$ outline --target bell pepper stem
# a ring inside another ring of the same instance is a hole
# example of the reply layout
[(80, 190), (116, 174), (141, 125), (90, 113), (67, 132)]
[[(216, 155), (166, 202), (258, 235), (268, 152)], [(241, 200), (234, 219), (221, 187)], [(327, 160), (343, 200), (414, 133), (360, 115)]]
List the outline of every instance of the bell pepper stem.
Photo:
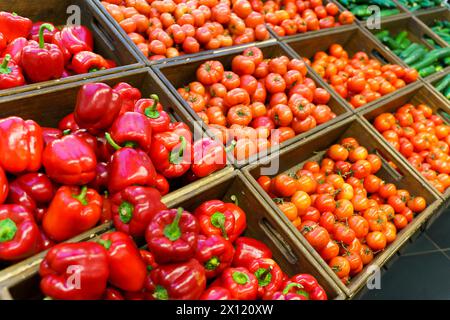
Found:
[(108, 143), (116, 150), (120, 150), (121, 148), (121, 146), (116, 143), (111, 136), (110, 133), (106, 132), (105, 135), (105, 137)]
[(17, 226), (15, 222), (11, 219), (7, 218), (0, 221), (0, 243), (11, 241), (15, 237), (17, 230)]
[(205, 269), (208, 270), (212, 271), (218, 268), (220, 264), (220, 261), (218, 257), (215, 256), (210, 259), (204, 264)]
[(105, 240), (102, 239), (98, 240), (98, 243), (104, 247), (105, 247), (106, 250), (109, 250), (112, 244), (111, 240)]
[(231, 195), (230, 199), (231, 199), (236, 206), (239, 206), (239, 202), (237, 196), (235, 195)]
[(268, 268), (260, 268), (255, 272), (255, 276), (257, 277), (259, 285), (262, 287), (266, 286), (271, 283), (272, 277), (271, 271), (273, 270), (273, 266), (269, 266)]
[(132, 204), (126, 201), (125, 201), (121, 203), (118, 210), (120, 219), (122, 223), (128, 224), (131, 220), (133, 216), (133, 214), (134, 208)]
[(163, 286), (157, 285), (153, 294), (153, 297), (157, 300), (168, 300), (169, 298), (167, 290), (163, 287)]
[(233, 280), (238, 284), (243, 285), (247, 284), (250, 280), (247, 274), (243, 272), (238, 271), (234, 271), (232, 275)]
[(50, 30), (48, 31), (52, 32), (54, 31), (54, 27), (51, 24), (45, 23), (41, 25), (39, 29), (39, 46), (42, 50), (43, 49), (45, 45), (44, 34), (45, 30)]
[(172, 150), (169, 156), (169, 162), (172, 164), (180, 164), (183, 158), (184, 152), (186, 150), (187, 146), (187, 141), (185, 137), (184, 136), (180, 136), (180, 139), (181, 145), (179, 149)]
[(88, 73), (91, 73), (99, 71), (99, 69), (95, 67), (90, 69), (89, 68)]
[(10, 74), (12, 72), (11, 68), (8, 67), (8, 65), (11, 60), (11, 56), (10, 54), (6, 54), (3, 60), (1, 65), (0, 66), (0, 74)]
[(177, 213), (173, 222), (165, 227), (164, 229), (164, 233), (165, 237), (169, 239), (170, 241), (174, 241), (178, 240), (181, 236), (181, 230), (179, 226), (179, 223), (184, 209), (180, 207), (180, 208), (177, 209)]
[(63, 131), (63, 136), (69, 135), (71, 133), (71, 129), (67, 129)]
[(211, 216), (210, 220), (212, 225), (215, 227), (220, 229), (224, 238), (228, 240), (228, 236), (226, 231), (225, 226), (226, 219), (224, 214), (220, 212), (216, 212)]
[(282, 292), (284, 295), (288, 294), (291, 289), (295, 287), (295, 288), (302, 289), (303, 289), (303, 286), (300, 284), (293, 282), (288, 284), (287, 284), (285, 288), (284, 288)]
[(154, 102), (152, 106), (149, 107), (144, 110), (144, 114), (149, 118), (154, 119), (156, 119), (160, 117), (160, 114), (158, 110), (157, 111), (157, 106), (159, 102), (159, 99), (158, 95), (154, 94), (150, 95), (150, 97)]
[(87, 186), (83, 186), (81, 189), (81, 193), (77, 195), (72, 195), (72, 197), (80, 202), (81, 202), (81, 204), (85, 206), (88, 205), (88, 202), (86, 198), (88, 189)]

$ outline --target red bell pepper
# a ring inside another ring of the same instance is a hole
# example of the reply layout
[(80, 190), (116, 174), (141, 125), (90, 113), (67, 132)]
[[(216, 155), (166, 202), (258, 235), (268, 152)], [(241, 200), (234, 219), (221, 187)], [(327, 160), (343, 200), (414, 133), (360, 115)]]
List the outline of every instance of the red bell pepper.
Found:
[(102, 83), (91, 83), (83, 86), (78, 93), (76, 106), (74, 113), (74, 118), (78, 126), (87, 130), (93, 134), (97, 134), (102, 131), (107, 129), (111, 126), (121, 109), (122, 105), (122, 100), (119, 93), (107, 85)]
[(87, 185), (90, 187), (96, 190), (101, 191), (105, 191), (107, 188), (108, 183), (109, 179), (108, 174), (108, 170), (107, 163), (103, 162), (98, 162), (96, 168), (96, 175), (94, 179)]
[(0, 204), (2, 204), (6, 199), (9, 193), (9, 189), (8, 180), (4, 171), (0, 166)]
[(306, 274), (297, 274), (290, 279), (286, 284), (293, 283), (297, 284), (301, 286), (301, 288), (294, 286), (292, 287), (294, 292), (301, 295), (305, 296), (309, 300), (327, 300), (327, 295), (324, 289), (320, 285), (316, 279), (312, 275)]
[(114, 86), (113, 89), (120, 94), (123, 103), (122, 106), (120, 113), (121, 114), (128, 112), (134, 111), (134, 107), (137, 100), (141, 99), (141, 94), (140, 90), (134, 87), (127, 83), (123, 82), (121, 82)]
[(219, 286), (211, 286), (201, 295), (200, 300), (232, 300), (232, 298), (231, 294), (229, 290)]
[(0, 119), (0, 164), (5, 171), (15, 174), (27, 171), (28, 172), (34, 172), (40, 170), (43, 150), (43, 140), (41, 127), (37, 123), (32, 120), (24, 120), (18, 117), (10, 117), (8, 118)]
[(87, 27), (80, 25), (75, 25), (71, 26), (66, 26), (60, 31), (61, 43), (70, 53), (72, 56), (82, 51), (93, 51), (94, 45), (93, 37), (91, 31)]
[(110, 287), (107, 287), (102, 299), (105, 300), (120, 301), (125, 299), (123, 295), (118, 289)]
[(73, 185), (85, 185), (96, 177), (96, 168), (97, 162), (95, 153), (89, 145), (80, 138), (74, 135), (66, 135), (60, 139), (52, 142), (45, 147), (42, 158), (42, 163), (48, 176), (55, 181), (62, 184)]
[(143, 289), (147, 274), (146, 265), (140, 254), (139, 250), (131, 237), (125, 233), (117, 231), (103, 234), (98, 242), (104, 246), (108, 253), (109, 269), (110, 269), (109, 282), (117, 288), (128, 291), (138, 291)]
[(206, 288), (206, 280), (204, 268), (199, 263), (196, 259), (192, 259), (185, 262), (159, 266), (150, 272), (149, 279), (146, 289), (152, 293), (153, 299), (160, 300), (194, 300), (198, 299)]
[(30, 19), (20, 16), (15, 13), (11, 13), (2, 11), (0, 13), (0, 31), (6, 38), (8, 42), (10, 42), (17, 38), (22, 37), (27, 37), (29, 34), (32, 27), (32, 22)]
[(53, 198), (55, 194), (55, 189), (53, 184), (48, 177), (48, 176), (42, 173), (30, 173), (21, 176), (12, 181), (9, 187), (8, 199), (8, 203), (21, 205), (34, 215), (34, 216), (39, 224), (41, 217), (38, 215), (39, 209), (46, 208)]
[(220, 236), (214, 235), (208, 236), (200, 235), (198, 238), (197, 249), (195, 257), (205, 268), (206, 276), (209, 279), (213, 278), (220, 274), (222, 271), (230, 266), (233, 259), (234, 253), (234, 249), (231, 242)]
[(55, 244), (55, 242), (50, 239), (41, 229), (40, 231), (40, 237), (38, 241), (38, 248), (37, 252), (41, 252), (46, 250), (54, 246)]
[(161, 201), (161, 197), (159, 193), (155, 188), (136, 186), (129, 186), (112, 196), (111, 201), (111, 210), (115, 228), (134, 237), (140, 237), (144, 236), (147, 227), (154, 216), (159, 212), (167, 208)]
[(112, 68), (109, 62), (100, 55), (90, 51), (82, 51), (77, 53), (73, 57), (71, 61), (71, 70), (77, 74), (82, 74), (95, 72)]
[(178, 122), (169, 124), (169, 131), (158, 133), (153, 136), (152, 147), (150, 152), (150, 156), (158, 171), (167, 178), (176, 178), (181, 176), (189, 170), (192, 162), (192, 134), (187, 126), (183, 123)]
[(151, 147), (152, 128), (146, 116), (136, 112), (126, 112), (118, 116), (110, 128), (109, 133), (112, 139), (117, 144), (132, 147), (138, 147), (148, 153)]
[(105, 191), (103, 197), (102, 214), (101, 212), (100, 222), (98, 223), (103, 224), (112, 221), (112, 209), (111, 200), (107, 191)]
[(230, 293), (233, 300), (254, 300), (257, 298), (258, 288), (258, 281), (256, 277), (250, 272), (245, 268), (240, 267), (236, 268), (228, 268), (224, 270), (220, 278), (220, 282), (224, 288), (229, 290)]
[(302, 292), (303, 287), (297, 283), (289, 282), (284, 285), (284, 289), (282, 291), (278, 291), (269, 296), (265, 296), (265, 300), (308, 300), (308, 299)]
[(91, 300), (100, 299), (104, 294), (106, 289), (109, 276), (108, 254), (103, 246), (94, 242), (82, 242), (80, 243), (65, 243), (59, 244), (51, 248), (40, 265), (39, 271), (41, 278), (40, 286), (43, 294), (54, 299), (71, 300)]
[(54, 30), (46, 29), (45, 29), (43, 34), (44, 36), (44, 41), (47, 43), (52, 43), (53, 37), (57, 30), (53, 24), (48, 22), (44, 22), (40, 21), (40, 22), (33, 23), (28, 39), (33, 40), (37, 42), (39, 42), (39, 34), (40, 28), (42, 24), (46, 23), (52, 26)]
[(13, 261), (19, 260), (30, 256), (38, 251), (39, 246), (40, 232), (31, 213), (22, 206), (13, 204), (6, 205), (0, 205), (0, 260)]
[(226, 209), (232, 212), (235, 218), (235, 225), (234, 230), (230, 239), (232, 239), (232, 242), (244, 232), (247, 226), (246, 219), (246, 214), (238, 205), (238, 200), (236, 196), (232, 194), (231, 199), (235, 203), (227, 202), (225, 204)]
[(208, 236), (211, 235), (220, 235), (229, 240), (234, 241), (238, 235), (234, 235), (235, 223), (235, 218), (232, 212), (226, 209), (225, 203), (219, 200), (211, 200), (203, 203), (194, 211), (194, 216), (198, 219), (200, 227), (201, 233)]
[(59, 48), (59, 47), (53, 44), (44, 43), (44, 37), (43, 33), (46, 28), (51, 31), (55, 30), (53, 26), (49, 24), (42, 24), (39, 31), (39, 42), (33, 41), (29, 41), (28, 45), (22, 49), (21, 60), (21, 65), (25, 74), (26, 74), (28, 80), (35, 83), (55, 79), (61, 78), (64, 70), (65, 63), (63, 54)]
[(97, 141), (96, 137), (91, 134), (85, 129), (79, 129), (74, 131), (68, 130), (63, 131), (63, 134), (66, 135), (70, 134), (79, 138), (88, 144), (95, 154), (97, 153)]
[(140, 250), (140, 253), (143, 260), (146, 265), (147, 271), (149, 272), (156, 268), (158, 265), (155, 260), (154, 256), (150, 251), (146, 250)]
[(60, 31), (56, 31), (55, 29), (55, 31), (52, 38), (51, 43), (55, 45), (59, 48), (63, 55), (65, 66), (69, 68), (71, 67), (70, 64), (71, 58), (72, 60), (72, 55), (68, 49), (63, 44), (61, 33)]
[(262, 259), (257, 259), (252, 262), (249, 267), (249, 271), (253, 273), (258, 280), (258, 297), (261, 298), (268, 294), (272, 294), (280, 289), (280, 288), (284, 282), (284, 274), (280, 267), (274, 260), (266, 258), (260, 258)]
[(114, 193), (118, 192), (129, 186), (135, 185), (148, 186), (155, 186), (156, 171), (150, 158), (144, 151), (127, 147), (124, 147), (115, 152), (111, 159), (108, 168), (108, 174), (109, 178), (108, 187), (109, 192)]
[(226, 151), (223, 144), (210, 138), (205, 138), (195, 142), (193, 146), (194, 160), (191, 169), (197, 177), (205, 177), (216, 171), (220, 170), (226, 166), (227, 160)]
[(162, 175), (158, 173), (157, 174), (155, 180), (155, 187), (160, 193), (163, 196), (169, 193), (170, 189), (170, 185), (166, 178)]
[(103, 135), (97, 136), (97, 157), (98, 161), (109, 163), (113, 154), (114, 154), (115, 150), (106, 139), (106, 138), (104, 134)]
[(52, 142), (52, 141), (60, 139), (63, 135), (63, 132), (60, 130), (56, 128), (42, 127), (42, 132), (44, 143), (44, 145), (46, 145)]
[(243, 267), (248, 268), (255, 259), (266, 258), (272, 258), (272, 253), (270, 249), (262, 242), (252, 238), (244, 237), (239, 237), (235, 242), (235, 254), (232, 265), (236, 267)]
[(6, 49), (7, 45), (7, 40), (5, 36), (0, 31), (0, 54)]
[(170, 117), (168, 113), (164, 111), (162, 106), (159, 102), (159, 98), (156, 94), (152, 94), (150, 99), (141, 99), (136, 102), (134, 106), (134, 111), (143, 114), (148, 118), (152, 128), (153, 134), (165, 132), (169, 130), (169, 126), (171, 122)]
[(74, 113), (71, 113), (69, 114), (59, 121), (58, 125), (58, 129), (59, 129), (62, 131), (69, 130), (72, 132), (73, 132), (80, 129), (80, 128), (76, 122), (75, 119)]
[(57, 191), (48, 209), (43, 218), (42, 225), (45, 232), (52, 240), (59, 242), (67, 240), (81, 233), (90, 229), (96, 225), (100, 218), (102, 210), (102, 198), (94, 189), (88, 189), (85, 185), (81, 188), (72, 186), (62, 186)]
[(8, 44), (6, 48), (3, 52), (1, 56), (4, 57), (9, 54), (14, 62), (19, 65), (21, 62), (22, 49), (26, 46), (28, 45), (28, 41), (25, 37), (21, 37), (14, 40)]
[(11, 55), (7, 54), (2, 60), (0, 67), (0, 90), (5, 89), (16, 87), (20, 86), (25, 85), (25, 80), (20, 67), (15, 62), (11, 60)]
[(199, 226), (197, 221), (194, 216), (181, 208), (176, 209), (164, 210), (154, 216), (147, 228), (145, 236), (148, 248), (155, 256), (155, 260), (159, 263), (163, 263), (187, 261), (194, 256), (197, 248), (197, 243), (199, 232)]

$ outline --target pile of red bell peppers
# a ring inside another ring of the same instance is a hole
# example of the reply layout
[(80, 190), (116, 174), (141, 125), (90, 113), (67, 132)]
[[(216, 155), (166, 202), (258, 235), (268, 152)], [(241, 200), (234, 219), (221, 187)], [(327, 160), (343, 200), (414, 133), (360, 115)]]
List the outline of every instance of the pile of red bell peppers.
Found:
[(155, 94), (148, 98), (142, 98), (140, 90), (126, 83), (119, 83), (114, 88), (102, 83), (91, 83), (83, 86), (78, 93), (75, 110), (60, 121), (57, 128), (40, 127), (35, 121), (14, 117), (0, 119), (0, 261), (15, 262), (47, 249), (56, 243), (65, 241), (106, 221), (113, 220), (116, 229), (137, 237), (142, 237), (154, 213), (165, 208), (160, 196), (167, 194), (171, 186), (190, 182), (225, 167), (226, 163), (226, 153), (223, 146), (208, 138), (194, 142), (192, 133), (185, 123), (173, 122)]
[[(218, 200), (205, 201), (191, 213), (182, 208), (168, 209), (156, 199), (149, 208), (142, 209), (142, 205), (134, 203), (129, 191), (124, 191), (115, 197), (113, 207), (119, 208), (119, 218), (124, 224), (135, 218), (135, 228), (116, 223), (117, 230), (104, 234), (96, 241), (66, 244), (58, 244), (50, 250), (40, 265), (41, 289), (46, 296), (55, 299), (160, 300), (174, 299), (179, 300), (253, 300), (257, 299), (272, 300), (325, 300), (328, 296), (314, 277), (308, 274), (297, 274), (289, 278), (272, 258), (272, 252), (265, 244), (255, 239), (242, 236), (246, 226), (246, 214), (238, 205)], [(139, 250), (131, 235), (137, 240), (145, 236), (146, 250)], [(146, 212), (137, 217), (133, 212), (134, 208), (140, 208)], [(75, 269), (78, 268), (77, 280), (73, 281)], [(136, 191), (143, 187), (130, 187)]]
[(29, 19), (13, 13), (0, 11), (0, 89), (4, 89), (21, 86), (27, 84), (63, 78), (76, 74), (80, 74), (112, 68), (116, 66), (114, 61), (108, 60), (100, 55), (93, 52), (94, 46), (93, 37), (89, 29), (84, 26), (64, 26), (59, 28), (48, 22), (33, 22)]

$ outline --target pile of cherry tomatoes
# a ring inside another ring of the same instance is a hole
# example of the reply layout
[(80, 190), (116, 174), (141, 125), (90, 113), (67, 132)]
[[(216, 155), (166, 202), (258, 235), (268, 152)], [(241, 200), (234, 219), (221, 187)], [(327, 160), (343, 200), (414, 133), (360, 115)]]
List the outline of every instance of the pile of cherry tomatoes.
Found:
[(352, 24), (354, 21), (354, 15), (349, 11), (344, 11), (340, 13), (337, 5), (331, 2), (325, 1), (326, 4), (321, 0), (304, 1), (300, 0), (292, 0), (272, 1), (270, 0), (263, 3), (262, 12), (265, 12), (265, 20), (278, 36), (285, 36), (294, 35), (298, 33), (336, 27), (342, 25)]
[[(370, 58), (367, 53), (362, 51), (355, 53), (351, 58), (347, 52), (340, 44), (332, 44), (329, 48), (327, 53), (323, 51), (317, 52), (314, 56), (311, 65), (314, 70), (331, 85), (338, 94), (349, 102), (355, 108), (360, 107), (394, 91), (403, 87), (408, 84), (417, 80), (418, 76), (417, 70), (403, 67), (393, 64), (382, 65), (381, 62), (374, 58)], [(308, 59), (304, 58), (308, 63)]]
[(405, 156), (410, 164), (416, 168), (439, 192), (443, 193), (450, 185), (450, 157), (449, 153), (450, 139), (450, 126), (446, 124), (440, 116), (433, 114), (433, 110), (427, 104), (420, 104), (416, 106), (408, 103), (400, 107), (393, 113), (382, 113), (374, 119), (373, 125), (393, 147)]
[(318, 252), (342, 281), (347, 285), (350, 278), (362, 271), (363, 267), (373, 260), (374, 254), (385, 249), (387, 245), (396, 239), (398, 230), (405, 228), (413, 219), (415, 214), (419, 213), (426, 208), (426, 201), (422, 196), (413, 197), (407, 190), (399, 189), (392, 183), (386, 182), (376, 176), (382, 165), (380, 157), (374, 154), (369, 154), (368, 150), (352, 137), (347, 137), (330, 147), (320, 162), (308, 161), (297, 171), (290, 174), (280, 174), (273, 178), (262, 176), (258, 178), (258, 182), (277, 204), (279, 208)]
[(176, 57), (182, 54), (192, 54), (204, 50), (211, 50), (229, 46), (265, 40), (269, 39), (269, 33), (264, 23), (264, 14), (254, 11), (250, 2), (246, 0), (227, 1), (211, 0), (191, 0), (187, 1), (167, 0), (150, 1), (146, 0), (107, 0), (101, 2), (111, 16), (115, 19), (145, 56), (153, 60)]
[(265, 58), (261, 50), (256, 47), (251, 47), (244, 50), (242, 54), (234, 57), (231, 64), (231, 70), (226, 72), (221, 62), (212, 60), (204, 62), (196, 71), (197, 81), (192, 82), (177, 90), (180, 95), (209, 127), (213, 134), (227, 146), (232, 140), (235, 144), (234, 151), (237, 160), (243, 160), (254, 154), (294, 137), (296, 135), (307, 131), (336, 117), (336, 115), (327, 104), (330, 99), (330, 95), (325, 89), (317, 87), (313, 79), (307, 77), (307, 68), (304, 61), (297, 59), (290, 59), (286, 56), (281, 56), (274, 58)]

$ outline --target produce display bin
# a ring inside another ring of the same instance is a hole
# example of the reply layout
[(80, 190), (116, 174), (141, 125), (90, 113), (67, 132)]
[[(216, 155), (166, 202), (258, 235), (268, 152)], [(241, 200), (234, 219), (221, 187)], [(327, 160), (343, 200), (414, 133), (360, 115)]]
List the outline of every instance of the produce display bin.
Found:
[(33, 22), (40, 21), (47, 21), (57, 25), (64, 25), (75, 11), (67, 10), (71, 6), (75, 6), (79, 8), (81, 24), (89, 28), (93, 35), (94, 41), (94, 51), (107, 59), (113, 60), (119, 65), (115, 68), (83, 74), (71, 76), (66, 78), (36, 83), (0, 91), (0, 97), (62, 84), (105, 75), (113, 73), (117, 73), (136, 68), (143, 67), (143, 63), (139, 59), (137, 55), (124, 40), (122, 36), (112, 27), (110, 23), (100, 12), (91, 0), (51, 0), (45, 1), (23, 0), (21, 1), (2, 1), (0, 9), (5, 11), (14, 12), (20, 15), (30, 18)]
[[(241, 54), (243, 50), (240, 48), (235, 48), (228, 51), (217, 54), (213, 57), (201, 57), (193, 58), (187, 63), (183, 61), (177, 61), (153, 66), (154, 70), (180, 102), (195, 120), (201, 122), (201, 120), (192, 108), (182, 98), (177, 92), (177, 88), (183, 87), (190, 82), (196, 80), (196, 71), (199, 66), (206, 61), (213, 59), (221, 62), (226, 70), (231, 70), (231, 62), (234, 56)], [(336, 118), (326, 123), (320, 125), (311, 130), (284, 142), (279, 147), (281, 148), (300, 140), (305, 137), (321, 130), (333, 123), (337, 122), (351, 115), (353, 111), (346, 104), (344, 100), (331, 90), (327, 88), (327, 90), (332, 95), (328, 105), (337, 116)], [(285, 55), (292, 59), (296, 57), (281, 43), (275, 43), (263, 43), (255, 45), (262, 50), (265, 58), (273, 58), (281, 55)], [(326, 88), (323, 80), (309, 70), (308, 74), (316, 83), (318, 87)], [(239, 163), (235, 162), (234, 165), (239, 168), (242, 167), (258, 158), (257, 154), (243, 163)], [(209, 132), (205, 124), (205, 130)]]
[[(239, 205), (247, 214), (247, 228), (244, 235), (264, 242), (272, 250), (274, 259), (287, 274), (291, 276), (298, 273), (310, 273), (315, 277), (327, 293), (329, 299), (345, 300), (345, 295), (333, 282), (329, 275), (321, 269), (316, 261), (305, 251), (292, 234), (278, 219), (270, 207), (261, 198), (251, 185), (240, 172), (234, 171), (217, 179), (192, 190), (188, 193), (180, 194), (178, 198), (167, 206), (172, 207), (182, 207), (191, 212), (204, 201), (215, 199), (221, 199), (225, 201), (230, 201), (232, 196), (236, 196)], [(38, 265), (41, 261), (37, 261), (24, 268), (18, 273), (3, 284), (4, 289), (0, 289), (0, 298), (7, 299), (43, 299), (42, 294), (39, 289)]]
[[(382, 30), (388, 30), (393, 37), (394, 37), (400, 32), (404, 30), (408, 32), (408, 38), (413, 43), (418, 43), (424, 45), (429, 49), (435, 49), (426, 39), (428, 38), (434, 41), (435, 43), (443, 48), (450, 46), (439, 37), (430, 29), (411, 15), (410, 17), (404, 17), (393, 20), (382, 22), (380, 29), (372, 30), (368, 29), (374, 36), (374, 37), (385, 49), (390, 51), (395, 58), (398, 64), (406, 67), (410, 67), (386, 45), (381, 42), (375, 35)], [(436, 77), (436, 75), (446, 73), (450, 71), (450, 66), (447, 67), (424, 78), (426, 79)]]
[(440, 9), (445, 8), (445, 6), (444, 1), (440, 1), (441, 3), (440, 7), (439, 5), (433, 7), (422, 9), (411, 10), (411, 8), (405, 3), (399, 0), (395, 0), (393, 1), (397, 3), (397, 5), (406, 11), (412, 13), (410, 14), (416, 15), (422, 13), (434, 12), (436, 10)]
[[(357, 115), (332, 125), (318, 133), (285, 148), (278, 154), (270, 156), (258, 163), (250, 165), (244, 169), (244, 173), (256, 189), (278, 215), (278, 219), (284, 222), (287, 228), (319, 263), (322, 268), (328, 272), (338, 286), (351, 298), (361, 289), (365, 286), (366, 282), (371, 277), (370, 266), (377, 266), (381, 268), (416, 231), (435, 213), (442, 201), (418, 176), (413, 170), (402, 161), (397, 155), (392, 152), (385, 142), (380, 139)], [(419, 195), (425, 198), (427, 202), (427, 208), (402, 230), (397, 235), (397, 239), (389, 245), (386, 249), (375, 256), (373, 261), (369, 264), (345, 286), (319, 254), (307, 241), (281, 211), (259, 184), (256, 180), (262, 174), (272, 176), (284, 172), (288, 173), (294, 172), (305, 162), (311, 160), (318, 160), (326, 149), (344, 137), (354, 137), (371, 153), (378, 153), (384, 162), (377, 176), (387, 182), (392, 182), (399, 188), (407, 189), (414, 195)], [(278, 163), (278, 170), (270, 174), (266, 171)], [(386, 162), (391, 161), (398, 167), (397, 171)]]
[(449, 99), (446, 98), (443, 93), (439, 92), (435, 87), (441, 79), (442, 79), (449, 74), (450, 74), (450, 70), (446, 70), (448, 71), (444, 73), (438, 73), (431, 77), (427, 78), (425, 82), (429, 85), (436, 94), (444, 101), (448, 103), (449, 101), (450, 103)]
[[(193, 58), (201, 56), (205, 56), (206, 57), (215, 55), (221, 52), (229, 50), (231, 48), (245, 48), (255, 44), (255, 42), (246, 44), (236, 45), (229, 47), (224, 47), (214, 50), (206, 50), (198, 52), (199, 53), (181, 55), (177, 57), (172, 58), (168, 58), (160, 60), (150, 60), (146, 57), (144, 55), (128, 36), (126, 32), (122, 28), (119, 24), (107, 11), (102, 4), (100, 0), (91, 0), (97, 8), (109, 23), (127, 44), (127, 46), (131, 48), (139, 58), (139, 60), (149, 65), (158, 64), (169, 61), (175, 61), (180, 60), (184, 61)], [(267, 41), (273, 40), (273, 36), (269, 31), (269, 39), (258, 43), (263, 43)]]
[[(367, 31), (362, 28), (355, 27), (345, 30), (330, 30), (328, 34), (299, 38), (294, 37), (284, 42), (292, 53), (296, 58), (304, 57), (311, 59), (317, 51), (327, 51), (330, 46), (335, 43), (340, 44), (348, 53), (350, 57), (359, 51), (363, 51), (367, 53), (369, 57), (378, 59), (383, 65), (388, 63), (397, 64), (397, 59), (393, 53), (387, 50)], [(393, 92), (367, 104), (364, 106), (370, 106), (385, 100), (397, 92), (405, 89), (402, 88)], [(327, 90), (335, 92), (331, 86), (322, 79)], [(349, 109), (354, 109), (346, 100), (342, 99), (347, 105)], [(322, 78), (310, 67), (309, 71), (317, 75), (318, 78)]]
[[(272, 35), (273, 37), (279, 41), (286, 40), (296, 36), (300, 37), (303, 35), (313, 35), (322, 34), (326, 33), (331, 30), (344, 30), (355, 25), (355, 21), (353, 24), (337, 26), (338, 27), (328, 28), (312, 31), (308, 31), (304, 33), (299, 33), (292, 35), (283, 36), (279, 36), (271, 27), (267, 25), (269, 31)], [(336, 17), (336, 21), (338, 20), (339, 14), (346, 10), (341, 6), (337, 6), (339, 7), (339, 13)], [(323, 0), (323, 6), (325, 6), (329, 3), (334, 3), (334, 1), (328, 0)]]
[(415, 18), (417, 19), (427, 26), (435, 35), (435, 36), (439, 38), (443, 41), (445, 42), (439, 35), (435, 33), (431, 29), (431, 28), (435, 23), (436, 21), (447, 20), (445, 21), (450, 21), (450, 11), (448, 8), (442, 7), (438, 7), (440, 8), (432, 9), (421, 12), (420, 11), (415, 14)]
[[(381, 21), (387, 21), (401, 17), (409, 16), (410, 14), (408, 11), (397, 3), (395, 3), (396, 5), (396, 9), (398, 9), (399, 13), (394, 15), (388, 16), (383, 16), (381, 17)], [(355, 20), (359, 25), (364, 26), (364, 27), (368, 25), (367, 20), (362, 19), (355, 16)], [(333, 2), (338, 5), (341, 11), (344, 10), (349, 10), (349, 9), (337, 0), (331, 0), (331, 2)]]
[[(381, 133), (380, 133), (374, 128), (372, 124), (375, 118), (379, 115), (386, 112), (395, 113), (395, 111), (406, 103), (410, 103), (415, 106), (422, 103), (426, 104), (432, 109), (434, 114), (440, 115), (449, 124), (449, 118), (442, 114), (446, 113), (450, 114), (450, 103), (445, 101), (433, 90), (423, 83), (417, 83), (415, 86), (408, 88), (408, 90), (391, 98), (389, 101), (385, 101), (383, 104), (367, 108), (361, 108), (358, 112), (365, 120), (367, 125), (371, 126), (378, 139), (382, 139), (385, 141)], [(450, 188), (443, 195), (439, 192), (427, 182), (424, 178), (420, 176), (424, 183), (434, 190), (435, 193), (447, 201), (450, 200)], [(390, 150), (394, 153), (406, 163), (408, 162), (405, 157), (398, 151), (389, 145)], [(411, 167), (412, 170), (416, 171), (415, 169)], [(417, 172), (419, 176), (421, 174)]]
[[(189, 115), (171, 95), (165, 91), (163, 85), (153, 72), (148, 68), (142, 68), (144, 69), (132, 70), (115, 75), (110, 75), (106, 76), (63, 85), (51, 88), (42, 89), (39, 93), (35, 92), (26, 93), (10, 96), (0, 98), (0, 118), (12, 116), (19, 116), (25, 119), (31, 119), (36, 121), (39, 125), (50, 127), (56, 127), (59, 120), (71, 112), (73, 112), (75, 105), (77, 93), (83, 84), (93, 82), (102, 82), (112, 86), (120, 82), (126, 82), (136, 87), (141, 90), (143, 97), (147, 97), (153, 93), (158, 95), (162, 104), (174, 120), (185, 122), (190, 128), (193, 131), (201, 132), (201, 128), (195, 123)], [(214, 181), (217, 177), (231, 170), (231, 166), (227, 167), (209, 176), (187, 185), (183, 181), (175, 180), (171, 181), (171, 192), (164, 197), (166, 203), (178, 197), (178, 192), (185, 192), (182, 190), (190, 190), (192, 184), (194, 189), (198, 186), (210, 180)], [(1, 271), (1, 269), (8, 267), (8, 264), (0, 265), (0, 281), (9, 273), (9, 268)], [(106, 226), (100, 226), (101, 230)]]

